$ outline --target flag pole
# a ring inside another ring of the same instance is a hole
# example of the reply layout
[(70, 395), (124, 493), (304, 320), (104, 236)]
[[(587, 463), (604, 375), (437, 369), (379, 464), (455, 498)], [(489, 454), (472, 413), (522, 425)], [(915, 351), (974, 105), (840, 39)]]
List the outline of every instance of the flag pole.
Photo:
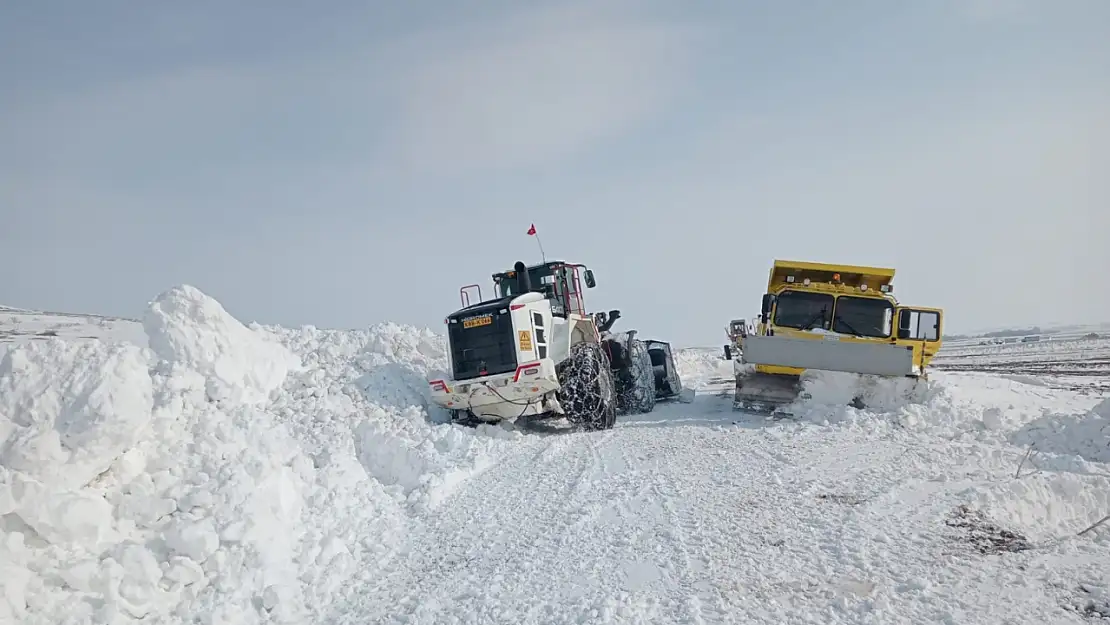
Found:
[(542, 263), (546, 264), (546, 259), (542, 244), (542, 242), (539, 237), (535, 226), (533, 222), (527, 232), (527, 234), (536, 238), (541, 254)]
[(546, 259), (542, 243), (537, 233), (536, 238), (541, 254), (541, 259), (544, 264), (546, 264)]

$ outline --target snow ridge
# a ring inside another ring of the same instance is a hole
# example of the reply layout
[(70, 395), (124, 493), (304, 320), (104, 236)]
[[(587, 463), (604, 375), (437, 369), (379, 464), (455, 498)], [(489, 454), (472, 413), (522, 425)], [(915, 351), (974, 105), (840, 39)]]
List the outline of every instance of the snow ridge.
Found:
[(344, 584), (388, 565), (404, 541), (405, 516), (435, 505), (463, 478), (489, 465), (510, 432), (488, 427), (474, 435), (454, 427), (430, 427), (423, 373), (445, 365), (442, 341), (429, 331), (388, 323), (349, 333), (245, 326), (200, 290), (184, 285), (165, 292), (151, 303), (142, 323), (150, 346), (53, 339), (7, 347), (0, 375), (0, 622), (90, 624), (130, 623), (134, 621), (224, 623), (307, 622)]

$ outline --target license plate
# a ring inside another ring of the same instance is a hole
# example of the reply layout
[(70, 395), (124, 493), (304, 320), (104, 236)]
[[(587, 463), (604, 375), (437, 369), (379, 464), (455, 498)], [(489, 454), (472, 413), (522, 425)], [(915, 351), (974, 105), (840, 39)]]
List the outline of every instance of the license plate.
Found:
[(482, 326), (489, 325), (492, 323), (492, 316), (486, 315), (488, 316), (474, 317), (463, 320), (463, 327), (466, 329)]

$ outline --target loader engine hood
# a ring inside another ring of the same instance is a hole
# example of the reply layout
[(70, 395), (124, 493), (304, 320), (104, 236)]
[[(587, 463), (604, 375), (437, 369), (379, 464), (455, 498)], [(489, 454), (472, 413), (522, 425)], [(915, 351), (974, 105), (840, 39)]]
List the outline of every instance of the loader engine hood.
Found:
[(455, 381), (514, 371), (518, 365), (516, 343), (510, 304), (514, 297), (505, 297), (469, 306), (449, 315), (446, 321), (452, 373), (452, 377)]
[(477, 315), (481, 315), (493, 310), (498, 310), (501, 308), (508, 308), (515, 296), (509, 296), (493, 300), (489, 300), (468, 306), (450, 314), (447, 318), (449, 323), (454, 320), (459, 320)]

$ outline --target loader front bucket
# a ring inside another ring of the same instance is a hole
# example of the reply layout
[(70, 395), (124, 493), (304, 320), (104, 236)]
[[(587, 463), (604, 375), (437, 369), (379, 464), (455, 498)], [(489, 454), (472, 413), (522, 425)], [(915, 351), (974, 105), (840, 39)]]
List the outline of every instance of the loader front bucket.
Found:
[(647, 347), (654, 371), (657, 400), (679, 399), (681, 401), (690, 394), (684, 392), (683, 385), (676, 368), (671, 347), (667, 342), (655, 340), (645, 340), (644, 342)]

